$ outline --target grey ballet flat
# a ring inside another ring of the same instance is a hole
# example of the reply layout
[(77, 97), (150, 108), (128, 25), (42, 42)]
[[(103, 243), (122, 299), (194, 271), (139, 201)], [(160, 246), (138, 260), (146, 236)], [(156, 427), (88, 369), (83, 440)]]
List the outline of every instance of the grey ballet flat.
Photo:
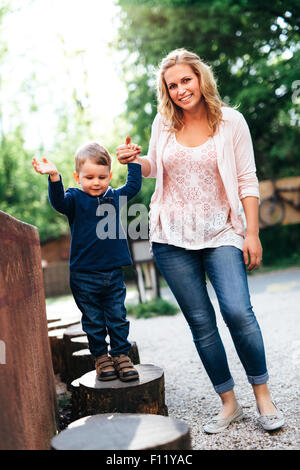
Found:
[[(272, 431), (280, 428), (284, 425), (285, 421), (284, 417), (282, 412), (277, 410), (277, 414), (267, 414), (261, 415), (257, 406), (257, 411), (259, 415), (258, 420), (259, 424), (263, 427), (264, 430), (268, 431)], [(274, 403), (272, 402), (276, 409), (277, 409)]]
[(238, 404), (238, 406), (236, 410), (232, 415), (225, 419), (219, 418), (212, 418), (208, 423), (203, 426), (203, 430), (207, 433), (212, 434), (221, 432), (225, 430), (231, 423), (235, 421), (235, 422), (239, 421), (244, 418), (242, 407)]

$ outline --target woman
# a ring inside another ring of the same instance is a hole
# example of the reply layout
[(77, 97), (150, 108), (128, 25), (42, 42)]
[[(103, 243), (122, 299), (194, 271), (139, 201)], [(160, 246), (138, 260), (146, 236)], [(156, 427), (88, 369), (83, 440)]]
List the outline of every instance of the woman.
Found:
[[(215, 290), (222, 315), (229, 329), (238, 354), (254, 392), (257, 404), (258, 420), (265, 430), (274, 430), (284, 425), (284, 418), (272, 402), (267, 384), (268, 376), (262, 335), (251, 306), (247, 280), (246, 266), (249, 271), (259, 266), (262, 256), (262, 248), (259, 238), (258, 215), (259, 192), (251, 137), (246, 121), (240, 112), (226, 105), (221, 101), (211, 69), (196, 54), (178, 48), (162, 60), (158, 76), (158, 113), (154, 120), (148, 154), (146, 157), (138, 157), (142, 167), (143, 177), (156, 177), (156, 188), (151, 200), (150, 223), (150, 239), (154, 256), (159, 269), (172, 291), (190, 327), (197, 350), (214, 388), (221, 398), (222, 406), (218, 415), (210, 420), (203, 428), (208, 433), (222, 432), (231, 422), (243, 419), (243, 412), (234, 394), (234, 382), (230, 373), (224, 348), (218, 332), (214, 309), (207, 293), (205, 275), (207, 274)], [(129, 163), (140, 151), (140, 147), (131, 144), (129, 139), (116, 149), (120, 163)], [(246, 234), (239, 210), (239, 200), (243, 205), (247, 226)]]

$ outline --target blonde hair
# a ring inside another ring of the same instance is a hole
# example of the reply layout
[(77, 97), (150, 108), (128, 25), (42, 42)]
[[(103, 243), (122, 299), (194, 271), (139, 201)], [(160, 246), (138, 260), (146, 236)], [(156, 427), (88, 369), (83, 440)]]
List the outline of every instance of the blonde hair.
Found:
[(89, 160), (96, 164), (101, 165), (108, 166), (111, 170), (111, 163), (112, 159), (107, 149), (96, 142), (89, 142), (84, 145), (77, 150), (75, 154), (75, 169), (78, 174), (83, 164), (88, 160)]
[(208, 124), (211, 131), (211, 136), (215, 134), (222, 119), (222, 114), (221, 107), (226, 105), (221, 99), (217, 87), (216, 80), (213, 74), (211, 67), (202, 61), (198, 55), (181, 48), (170, 52), (161, 62), (157, 77), (157, 87), (158, 109), (170, 126), (169, 131), (175, 131), (180, 130), (183, 126), (183, 112), (181, 108), (174, 103), (170, 97), (168, 88), (165, 81), (164, 76), (165, 72), (171, 67), (177, 64), (186, 64), (190, 66), (192, 70), (199, 78), (200, 87), (206, 108), (207, 114)]

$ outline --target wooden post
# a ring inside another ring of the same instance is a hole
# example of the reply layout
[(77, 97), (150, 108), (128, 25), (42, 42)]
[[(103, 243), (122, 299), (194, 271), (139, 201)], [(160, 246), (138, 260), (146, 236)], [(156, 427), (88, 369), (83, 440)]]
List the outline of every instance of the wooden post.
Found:
[(5, 362), (0, 361), (0, 450), (41, 450), (50, 448), (50, 441), (56, 431), (56, 423), (57, 407), (54, 375), (52, 365), (47, 326), (46, 308), (43, 281), (39, 235), (36, 227), (23, 223), (0, 211), (0, 339), (5, 345)]

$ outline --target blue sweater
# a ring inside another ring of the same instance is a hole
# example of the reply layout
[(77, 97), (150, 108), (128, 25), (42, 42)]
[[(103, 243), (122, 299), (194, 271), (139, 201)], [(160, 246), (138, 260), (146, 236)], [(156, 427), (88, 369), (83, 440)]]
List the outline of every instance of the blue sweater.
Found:
[[(129, 162), (127, 180), (125, 185), (117, 189), (108, 188), (106, 192), (99, 196), (92, 196), (77, 188), (69, 188), (65, 193), (61, 177), (59, 182), (51, 182), (49, 176), (48, 181), (49, 200), (54, 209), (68, 217), (71, 233), (70, 271), (88, 272), (93, 271), (106, 271), (132, 264), (126, 235), (120, 221), (120, 204), (130, 200), (140, 191), (142, 179), (141, 165)], [(110, 238), (106, 237), (108, 230)]]

